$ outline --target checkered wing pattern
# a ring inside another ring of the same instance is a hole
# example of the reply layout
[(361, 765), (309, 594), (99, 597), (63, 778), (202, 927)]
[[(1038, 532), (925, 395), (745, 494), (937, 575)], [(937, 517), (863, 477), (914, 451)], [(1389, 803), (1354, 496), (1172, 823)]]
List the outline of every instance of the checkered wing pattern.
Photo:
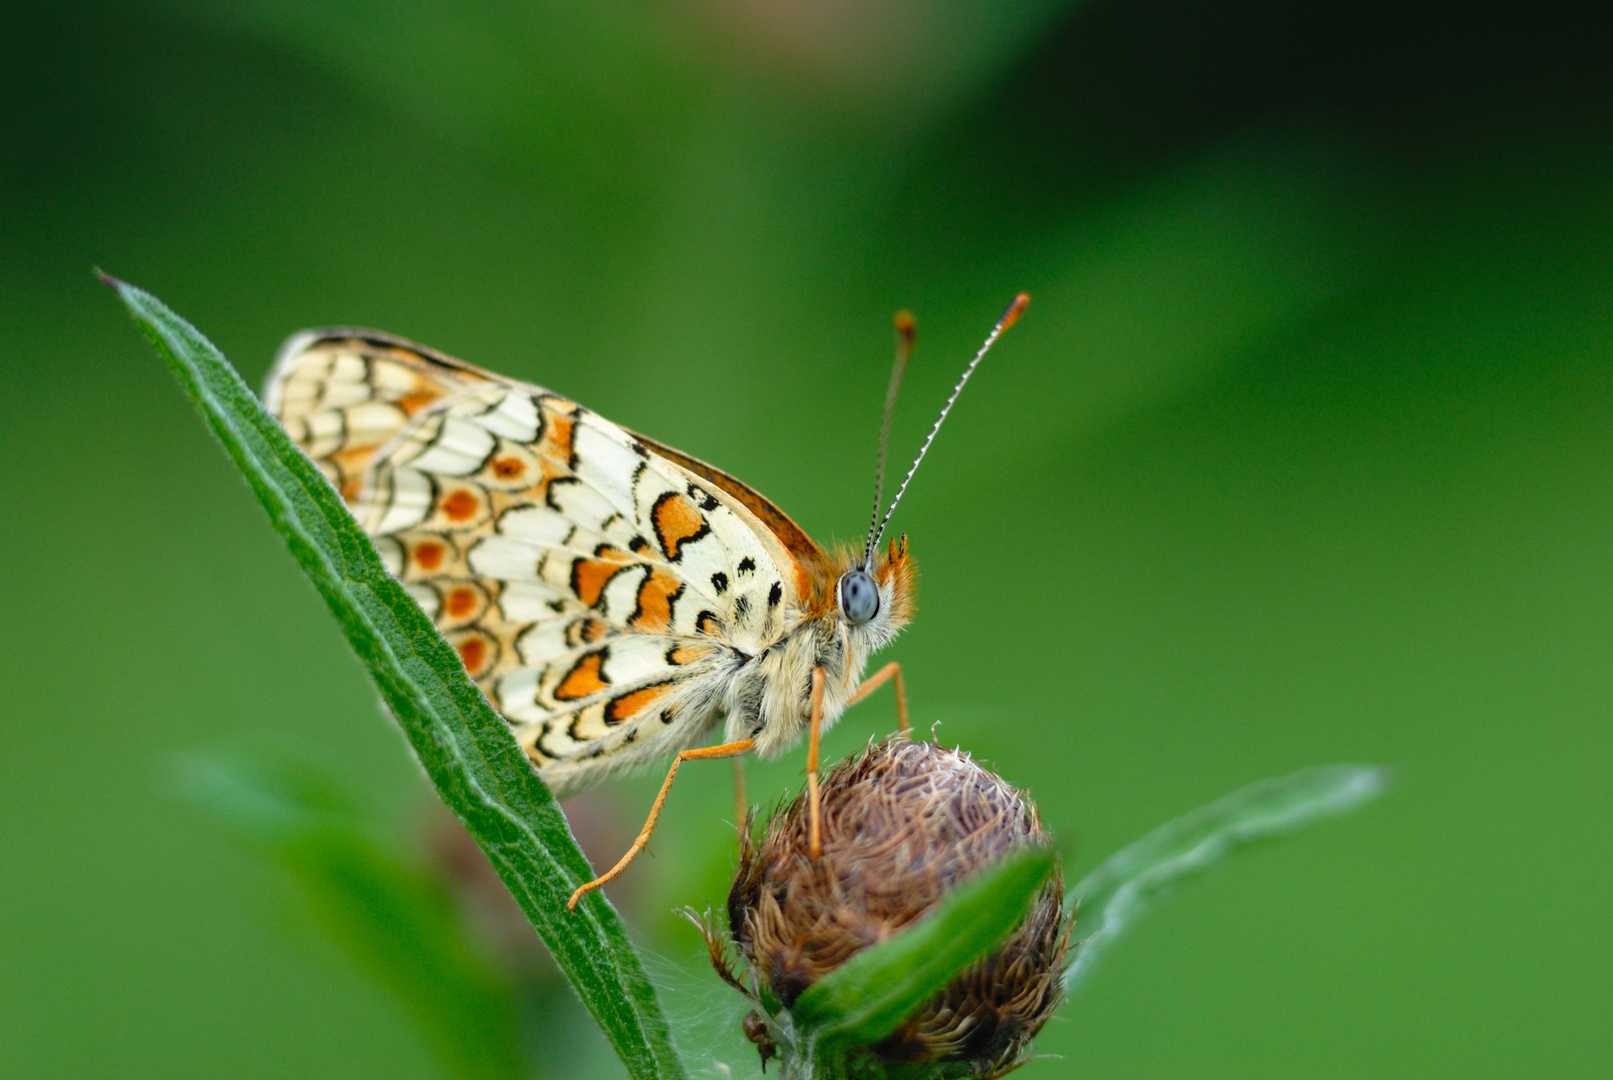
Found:
[(725, 711), (738, 667), (782, 636), (803, 578), (796, 556), (805, 540), (781, 512), (722, 474), (625, 430), (553, 392), (486, 372), (408, 342), (370, 331), (338, 329), (301, 334), (286, 345), (270, 377), (265, 402), (342, 494), (396, 576), (457, 649), (468, 671), (506, 719), (551, 786), (566, 792), (612, 770), (696, 744)]

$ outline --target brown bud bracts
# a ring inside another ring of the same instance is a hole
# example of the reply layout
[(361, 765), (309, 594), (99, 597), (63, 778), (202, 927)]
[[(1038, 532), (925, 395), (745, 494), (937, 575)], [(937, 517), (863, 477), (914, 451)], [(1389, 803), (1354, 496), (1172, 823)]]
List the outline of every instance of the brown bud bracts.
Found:
[[(735, 982), (767, 1008), (748, 1019), (747, 1034), (769, 1013), (790, 1065), (790, 1012), (809, 989), (867, 947), (885, 941), (932, 912), (953, 887), (1012, 857), (1048, 847), (1034, 809), (1016, 789), (960, 752), (897, 736), (869, 747), (828, 774), (821, 788), (822, 856), (812, 858), (805, 796), (800, 797), (774, 816), (760, 845), (746, 845), (728, 903), (729, 926), (750, 978)], [(1028, 887), (1036, 891), (1023, 918), (1007, 936), (987, 940), (985, 951), (872, 1045), (849, 1049), (852, 1077), (920, 1067), (917, 1076), (994, 1076), (1012, 1065), (1060, 1002), (1070, 926), (1063, 907), (1061, 876), (1045, 866)], [(1012, 919), (1025, 909), (1024, 892)]]

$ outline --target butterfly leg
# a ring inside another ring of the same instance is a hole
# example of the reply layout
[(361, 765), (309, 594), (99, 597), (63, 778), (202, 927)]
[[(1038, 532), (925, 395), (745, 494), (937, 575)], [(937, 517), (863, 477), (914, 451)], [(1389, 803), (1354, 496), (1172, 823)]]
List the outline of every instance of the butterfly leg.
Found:
[(904, 732), (910, 730), (906, 693), (899, 663), (891, 662), (861, 684), (850, 697), (847, 702), (848, 707), (864, 698), (888, 681), (894, 679), (899, 729)]
[(810, 726), (807, 768), (807, 781), (809, 805), (809, 828), (810, 850), (813, 858), (820, 858), (822, 853), (820, 822), (820, 796), (818, 780), (818, 766), (822, 719), (822, 706), (826, 672), (822, 667), (816, 667), (812, 672)]
[(618, 877), (646, 846), (667, 798), (671, 785), (681, 763), (686, 760), (717, 759), (744, 754), (754, 746), (754, 738), (715, 746), (680, 751), (674, 759), (642, 830), (633, 844), (620, 860), (604, 874), (576, 889), (567, 902), (567, 910), (574, 910), (581, 897)]

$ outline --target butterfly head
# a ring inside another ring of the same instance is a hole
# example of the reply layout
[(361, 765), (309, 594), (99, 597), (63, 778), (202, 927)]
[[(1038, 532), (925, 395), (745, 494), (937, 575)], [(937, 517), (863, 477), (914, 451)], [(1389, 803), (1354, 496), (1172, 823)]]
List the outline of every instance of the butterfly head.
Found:
[(866, 561), (862, 551), (848, 552), (839, 559), (834, 591), (835, 615), (851, 634), (863, 640), (871, 650), (881, 647), (906, 625), (911, 615), (913, 587), (913, 569), (908, 553), (907, 540), (905, 536), (891, 542), (884, 552), (876, 552), (872, 561)]

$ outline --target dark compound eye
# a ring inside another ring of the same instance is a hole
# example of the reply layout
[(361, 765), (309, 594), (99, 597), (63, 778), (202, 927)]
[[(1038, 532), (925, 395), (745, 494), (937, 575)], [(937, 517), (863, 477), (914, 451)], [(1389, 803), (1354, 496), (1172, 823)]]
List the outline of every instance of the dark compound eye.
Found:
[(861, 570), (852, 570), (843, 575), (839, 581), (838, 592), (839, 607), (846, 621), (853, 625), (859, 625), (869, 622), (878, 614), (880, 606), (880, 591), (872, 576)]

